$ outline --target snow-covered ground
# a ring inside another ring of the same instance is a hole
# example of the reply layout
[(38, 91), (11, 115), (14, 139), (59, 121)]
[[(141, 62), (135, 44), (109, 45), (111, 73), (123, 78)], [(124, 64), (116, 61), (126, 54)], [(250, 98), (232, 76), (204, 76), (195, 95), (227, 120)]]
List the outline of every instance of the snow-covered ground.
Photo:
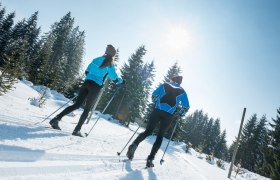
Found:
[[(196, 180), (218, 180), (227, 179), (228, 169), (229, 165), (225, 164), (225, 169), (220, 169), (217, 165), (206, 162), (204, 154), (200, 155), (191, 148), (190, 153), (185, 153), (185, 144), (179, 143), (171, 142), (168, 150), (164, 158), (165, 162), (160, 166), (160, 160), (168, 140), (164, 140), (154, 162), (156, 167), (145, 169), (145, 159), (149, 153), (156, 137), (151, 136), (140, 144), (137, 150), (133, 162), (125, 161), (126, 148), (119, 158), (116, 153), (120, 152), (137, 127), (137, 125), (131, 125), (129, 129), (119, 124), (117, 120), (107, 120), (108, 116), (102, 115), (92, 132), (87, 138), (82, 138), (70, 135), (79, 118), (82, 111), (80, 110), (75, 111), (75, 116), (65, 116), (60, 124), (63, 131), (61, 132), (47, 128), (49, 119), (38, 125), (34, 124), (42, 121), (53, 112), (69, 100), (53, 91), (48, 91), (48, 98), (45, 105), (41, 108), (31, 105), (29, 98), (38, 97), (38, 87), (34, 88), (31, 83), (20, 81), (16, 85), (16, 89), (0, 97), (0, 179), (24, 179), (28, 180), (51, 179), (110, 179), (134, 180), (153, 179), (165, 180), (169, 179)], [(267, 179), (256, 174), (247, 172), (234, 178), (235, 174), (233, 171), (231, 179)], [(95, 114), (89, 124), (85, 124), (82, 129), (83, 132), (88, 132), (97, 118)]]

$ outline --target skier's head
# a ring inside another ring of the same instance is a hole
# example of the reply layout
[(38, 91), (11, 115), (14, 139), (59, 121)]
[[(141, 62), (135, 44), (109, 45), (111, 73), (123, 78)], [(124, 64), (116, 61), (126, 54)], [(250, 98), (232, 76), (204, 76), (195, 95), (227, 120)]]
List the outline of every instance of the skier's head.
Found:
[(116, 49), (110, 44), (108, 45), (107, 45), (105, 53), (107, 55), (113, 57), (116, 55)]
[(114, 56), (116, 55), (116, 51), (114, 47), (113, 46), (109, 44), (110, 45), (107, 45), (104, 57), (105, 57), (105, 58), (101, 65), (100, 64), (100, 68), (104, 68), (109, 66), (113, 64), (114, 62)]
[(171, 81), (179, 84), (179, 86), (182, 82), (183, 77), (181, 76), (175, 76), (171, 78)]

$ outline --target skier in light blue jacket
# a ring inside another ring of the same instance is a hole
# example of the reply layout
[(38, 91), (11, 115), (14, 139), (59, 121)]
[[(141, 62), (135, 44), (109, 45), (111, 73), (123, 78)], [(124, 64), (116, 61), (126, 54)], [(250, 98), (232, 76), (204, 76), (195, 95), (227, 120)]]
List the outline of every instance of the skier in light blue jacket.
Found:
[(114, 63), (114, 57), (116, 53), (115, 48), (111, 45), (107, 45), (107, 47), (104, 55), (100, 57), (93, 59), (91, 63), (88, 66), (85, 72), (86, 76), (85, 80), (79, 91), (76, 102), (72, 105), (63, 110), (63, 111), (50, 121), (49, 124), (55, 129), (60, 129), (59, 122), (62, 118), (64, 116), (77, 109), (81, 107), (84, 102), (86, 102), (83, 113), (80, 118), (78, 123), (73, 132), (72, 135), (83, 137), (80, 131), (82, 126), (87, 118), (88, 114), (92, 107), (99, 93), (102, 88), (104, 83), (108, 77), (118, 85), (122, 85), (126, 82), (120, 78), (117, 74), (115, 70)]

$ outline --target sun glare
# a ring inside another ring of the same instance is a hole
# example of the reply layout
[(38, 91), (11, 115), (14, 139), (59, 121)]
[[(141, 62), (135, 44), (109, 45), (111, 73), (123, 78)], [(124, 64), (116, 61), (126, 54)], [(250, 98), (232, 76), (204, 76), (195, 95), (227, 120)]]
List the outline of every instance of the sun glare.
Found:
[(170, 49), (175, 51), (191, 47), (191, 35), (186, 28), (178, 26), (179, 27), (173, 27), (169, 29), (166, 33), (166, 44)]

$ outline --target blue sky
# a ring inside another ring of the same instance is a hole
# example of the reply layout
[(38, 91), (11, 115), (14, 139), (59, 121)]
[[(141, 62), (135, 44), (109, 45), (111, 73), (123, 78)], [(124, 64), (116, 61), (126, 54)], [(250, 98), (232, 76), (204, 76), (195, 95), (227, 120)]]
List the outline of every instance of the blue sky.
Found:
[(46, 1), (30, 0), (0, 0), (9, 12), (16, 11), (16, 20), (30, 17), (35, 11), (39, 11), (39, 18), (38, 23), (44, 33), (49, 31), (50, 25), (59, 20), (70, 10), (75, 20), (75, 25), (86, 31), (86, 52), (84, 58), (85, 67), (94, 57), (102, 55), (107, 44), (112, 44), (120, 49), (120, 64), (128, 60), (129, 56), (141, 45), (145, 45), (148, 52), (143, 60), (149, 62), (154, 60), (156, 67), (156, 79), (154, 85), (158, 84), (166, 73), (169, 67), (177, 61), (182, 69), (184, 78), (182, 86), (186, 89), (189, 97), (192, 112), (197, 109), (202, 109), (211, 117), (221, 119), (221, 128), (227, 130), (227, 138), (229, 145), (237, 134), (243, 109), (247, 108), (246, 120), (254, 113), (257, 113), (259, 118), (265, 114), (269, 120), (276, 115), (276, 110), (280, 105), (280, 85), (279, 81), (280, 75), (280, 0), (237, 0), (233, 1), (225, 0), (183, 0), (152, 0), (132, 1), (124, 0), (120, 1), (108, 0), (101, 1), (85, 0), (80, 1), (76, 0), (50, 0)]

